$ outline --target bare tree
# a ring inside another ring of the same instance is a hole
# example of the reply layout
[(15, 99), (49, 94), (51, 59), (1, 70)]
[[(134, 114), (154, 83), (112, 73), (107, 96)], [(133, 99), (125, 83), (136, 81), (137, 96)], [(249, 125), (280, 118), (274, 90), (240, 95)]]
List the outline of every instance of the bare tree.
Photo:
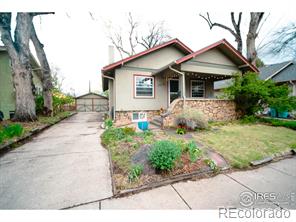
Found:
[[(109, 31), (108, 37), (111, 42), (115, 47), (119, 53), (122, 59), (125, 56), (130, 56), (134, 55), (137, 51), (138, 46), (141, 46), (147, 49), (151, 48), (164, 42), (170, 39), (170, 37), (167, 32), (167, 31), (164, 27), (164, 22), (154, 23), (148, 24), (149, 29), (146, 34), (138, 35), (139, 22), (135, 21), (131, 13), (128, 13), (128, 30), (123, 32), (122, 27), (117, 30), (109, 24), (107, 27)], [(127, 34), (127, 40), (124, 38)]]
[(238, 18), (236, 22), (235, 16), (233, 11), (229, 14), (231, 15), (231, 20), (233, 27), (233, 29), (227, 26), (220, 23), (214, 22), (212, 22), (210, 17), (209, 13), (206, 13), (206, 16), (201, 14), (199, 15), (208, 23), (210, 30), (214, 27), (219, 27), (228, 31), (235, 37), (235, 41), (237, 42), (237, 49), (241, 54), (242, 52), (242, 46), (243, 48), (241, 33), (240, 27), (242, 15), (242, 12), (239, 12)]
[[(128, 38), (127, 42), (125, 42), (122, 32), (122, 28), (121, 27), (119, 31), (114, 30), (116, 29), (110, 25), (109, 25), (108, 29), (109, 29), (108, 37), (119, 53), (122, 59), (123, 58), (125, 54), (126, 56), (130, 56), (134, 55), (136, 50), (135, 49), (137, 45), (137, 40), (136, 42), (137, 37), (136, 30), (138, 26), (138, 24), (133, 18), (131, 13), (129, 13), (128, 16), (128, 23), (129, 27), (127, 33), (128, 31)], [(125, 44), (125, 43), (127, 43), (129, 44)]]
[(27, 13), (17, 13), (16, 21), (16, 25), (14, 33), (14, 41), (11, 35), (11, 13), (0, 13), (0, 25), (1, 39), (6, 47), (11, 60), (12, 70), (13, 84), (15, 89), (16, 97), (16, 109), (14, 117), (14, 120), (21, 121), (33, 121), (37, 119), (36, 115), (35, 106), (35, 102), (32, 87), (33, 84), (32, 79), (32, 69), (30, 63), (30, 56), (29, 43), (31, 31), (31, 27), (32, 17)]
[(274, 33), (273, 34), (271, 41), (268, 43), (269, 47), (268, 53), (285, 55), (291, 58), (296, 58), (296, 23), (291, 23), (281, 28)]
[(148, 49), (156, 46), (159, 45), (168, 40), (171, 38), (168, 34), (168, 33), (164, 26), (164, 22), (163, 21), (161, 22), (149, 24), (149, 29), (147, 34), (143, 36), (140, 37), (136, 36), (137, 43), (141, 45), (146, 49)]
[(247, 59), (254, 65), (256, 65), (257, 55), (255, 41), (258, 36), (258, 31), (260, 23), (264, 15), (264, 12), (251, 12), (250, 15), (249, 31), (248, 32), (246, 41), (247, 53)]
[[(43, 108), (43, 114), (48, 115), (48, 116), (53, 115), (53, 108), (52, 93), (51, 91), (53, 87), (52, 83), (51, 72), (49, 64), (44, 50), (44, 46), (40, 41), (36, 33), (36, 31), (33, 23), (31, 19), (31, 32), (30, 39), (32, 40), (41, 68), (41, 80), (43, 88), (42, 92), (43, 94), (44, 103)], [(52, 13), (31, 13), (29, 14), (33, 17), (37, 15), (44, 14), (54, 14)]]

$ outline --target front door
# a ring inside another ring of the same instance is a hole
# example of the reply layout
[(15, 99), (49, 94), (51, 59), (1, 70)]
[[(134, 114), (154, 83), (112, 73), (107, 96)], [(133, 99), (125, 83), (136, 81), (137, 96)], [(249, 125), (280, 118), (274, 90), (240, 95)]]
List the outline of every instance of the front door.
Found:
[(169, 93), (168, 91), (169, 97), (169, 104), (174, 100), (179, 97), (179, 80), (177, 79), (169, 79), (169, 85), (168, 83), (169, 87), (168, 86)]

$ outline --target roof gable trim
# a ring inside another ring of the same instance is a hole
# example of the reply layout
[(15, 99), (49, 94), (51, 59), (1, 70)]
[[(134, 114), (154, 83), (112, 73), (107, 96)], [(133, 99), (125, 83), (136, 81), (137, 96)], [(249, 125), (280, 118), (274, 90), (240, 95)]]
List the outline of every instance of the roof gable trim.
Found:
[(232, 54), (233, 53), (239, 58), (248, 66), (255, 72), (259, 72), (259, 70), (254, 66), (250, 63), (249, 64), (248, 60), (241, 55), (227, 40), (223, 39), (219, 41), (212, 44), (186, 56), (177, 60), (176, 59), (176, 64), (180, 64), (189, 60), (195, 57), (212, 49), (222, 44), (226, 46), (227, 48), (231, 50)]
[(108, 65), (102, 68), (102, 72), (110, 71), (111, 70), (119, 66), (121, 66), (128, 62), (129, 62), (140, 57), (158, 50), (171, 45), (177, 45), (183, 50), (189, 54), (194, 52), (193, 51), (178, 39), (176, 38), (167, 42), (149, 49), (134, 55), (126, 58), (114, 63)]

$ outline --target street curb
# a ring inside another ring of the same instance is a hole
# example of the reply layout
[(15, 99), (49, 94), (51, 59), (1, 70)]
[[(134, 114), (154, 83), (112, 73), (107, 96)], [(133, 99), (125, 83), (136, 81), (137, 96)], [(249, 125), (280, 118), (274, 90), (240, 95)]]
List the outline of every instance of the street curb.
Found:
[(250, 162), (250, 165), (254, 167), (259, 166), (275, 161), (293, 156), (296, 153), (294, 149), (291, 149), (291, 150), (278, 153), (272, 155), (259, 160), (253, 161)]
[(33, 137), (39, 134), (50, 127), (60, 122), (77, 114), (77, 112), (73, 112), (75, 113), (71, 113), (69, 116), (63, 117), (55, 122), (53, 123), (47, 124), (39, 128), (34, 129), (30, 131), (30, 132), (16, 140), (2, 145), (0, 147), (0, 157), (2, 156), (13, 149), (14, 149), (21, 145)]

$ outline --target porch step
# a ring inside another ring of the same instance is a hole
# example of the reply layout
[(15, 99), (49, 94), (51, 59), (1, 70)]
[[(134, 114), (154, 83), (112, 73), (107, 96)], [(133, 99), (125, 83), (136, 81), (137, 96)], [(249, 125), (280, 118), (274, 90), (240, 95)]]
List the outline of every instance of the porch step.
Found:
[(150, 123), (156, 126), (161, 127), (162, 123), (162, 118), (159, 116), (155, 116), (152, 120), (151, 122), (150, 120)]

